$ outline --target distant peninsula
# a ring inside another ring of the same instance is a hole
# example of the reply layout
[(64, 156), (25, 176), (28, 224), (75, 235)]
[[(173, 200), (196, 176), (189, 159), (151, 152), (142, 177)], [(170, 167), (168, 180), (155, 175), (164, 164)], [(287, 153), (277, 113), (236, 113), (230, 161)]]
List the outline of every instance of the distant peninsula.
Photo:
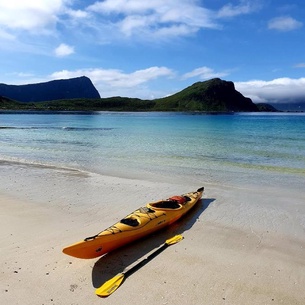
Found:
[[(194, 83), (194, 84), (177, 93), (167, 97), (151, 100), (144, 100), (136, 98), (120, 97), (101, 98), (98, 92), (89, 78), (85, 77), (73, 78), (74, 79), (52, 81), (43, 83), (16, 86), (0, 84), (0, 109), (5, 110), (29, 110), (70, 111), (169, 111), (192, 112), (256, 112), (261, 111), (257, 105), (253, 103), (251, 99), (245, 97), (235, 89), (234, 83), (216, 78), (206, 81)], [(272, 110), (265, 104), (261, 109)]]

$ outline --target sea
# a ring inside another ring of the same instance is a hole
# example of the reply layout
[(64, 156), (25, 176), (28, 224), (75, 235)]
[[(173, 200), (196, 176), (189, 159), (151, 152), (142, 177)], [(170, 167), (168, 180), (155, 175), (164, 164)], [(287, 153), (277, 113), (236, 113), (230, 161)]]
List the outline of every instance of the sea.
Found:
[(163, 112), (12, 112), (1, 111), (0, 116), (0, 166), (17, 165), (39, 166), (57, 169), (75, 170), (100, 175), (111, 175), (133, 179), (144, 178), (148, 180), (192, 182), (199, 184), (204, 183), (247, 186), (255, 185), (275, 187), (294, 187), (305, 190), (305, 113), (243, 113), (221, 114)]

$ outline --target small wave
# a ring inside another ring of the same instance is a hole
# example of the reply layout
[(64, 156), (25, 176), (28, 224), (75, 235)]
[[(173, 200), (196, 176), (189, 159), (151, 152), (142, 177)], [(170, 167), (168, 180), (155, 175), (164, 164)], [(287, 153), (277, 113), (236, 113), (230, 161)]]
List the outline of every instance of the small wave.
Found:
[(3, 158), (3, 156), (0, 160), (0, 166), (15, 166), (13, 165), (28, 167), (46, 169), (54, 170), (60, 172), (64, 172), (68, 173), (72, 175), (86, 176), (86, 177), (90, 175), (90, 172), (79, 169), (66, 166), (55, 165), (39, 162), (20, 159), (10, 158)]
[(60, 129), (71, 131), (85, 131), (96, 130), (107, 131), (112, 130), (115, 128), (111, 128), (95, 127), (97, 128), (93, 127), (61, 127)]
[(9, 126), (0, 126), (0, 129), (10, 129), (29, 130), (58, 130), (77, 131), (96, 131), (94, 130), (101, 131), (109, 131), (115, 129), (110, 127), (109, 128), (103, 127), (61, 127), (52, 127), (34, 126), (25, 127)]

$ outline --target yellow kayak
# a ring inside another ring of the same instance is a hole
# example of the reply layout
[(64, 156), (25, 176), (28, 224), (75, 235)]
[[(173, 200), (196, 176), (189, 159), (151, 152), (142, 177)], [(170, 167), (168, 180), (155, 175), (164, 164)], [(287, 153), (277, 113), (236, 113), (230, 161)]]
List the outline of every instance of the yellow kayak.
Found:
[(196, 191), (184, 194), (180, 196), (173, 196), (168, 199), (150, 203), (145, 206), (138, 209), (121, 220), (103, 231), (91, 237), (88, 237), (81, 241), (66, 247), (63, 249), (63, 253), (74, 257), (86, 259), (98, 257), (109, 252), (159, 230), (175, 222), (186, 213), (201, 199), (204, 188), (202, 187)]

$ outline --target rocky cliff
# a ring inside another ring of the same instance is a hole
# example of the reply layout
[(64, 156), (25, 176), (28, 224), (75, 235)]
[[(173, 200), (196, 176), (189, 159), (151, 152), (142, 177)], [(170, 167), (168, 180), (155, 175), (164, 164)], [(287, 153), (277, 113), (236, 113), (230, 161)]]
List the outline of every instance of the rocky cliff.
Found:
[(36, 102), (56, 100), (64, 99), (87, 98), (101, 98), (98, 92), (88, 77), (83, 76), (81, 77), (73, 78), (69, 79), (57, 80), (41, 83), (34, 84), (20, 85), (14, 85), (0, 84), (0, 95), (20, 102)]

